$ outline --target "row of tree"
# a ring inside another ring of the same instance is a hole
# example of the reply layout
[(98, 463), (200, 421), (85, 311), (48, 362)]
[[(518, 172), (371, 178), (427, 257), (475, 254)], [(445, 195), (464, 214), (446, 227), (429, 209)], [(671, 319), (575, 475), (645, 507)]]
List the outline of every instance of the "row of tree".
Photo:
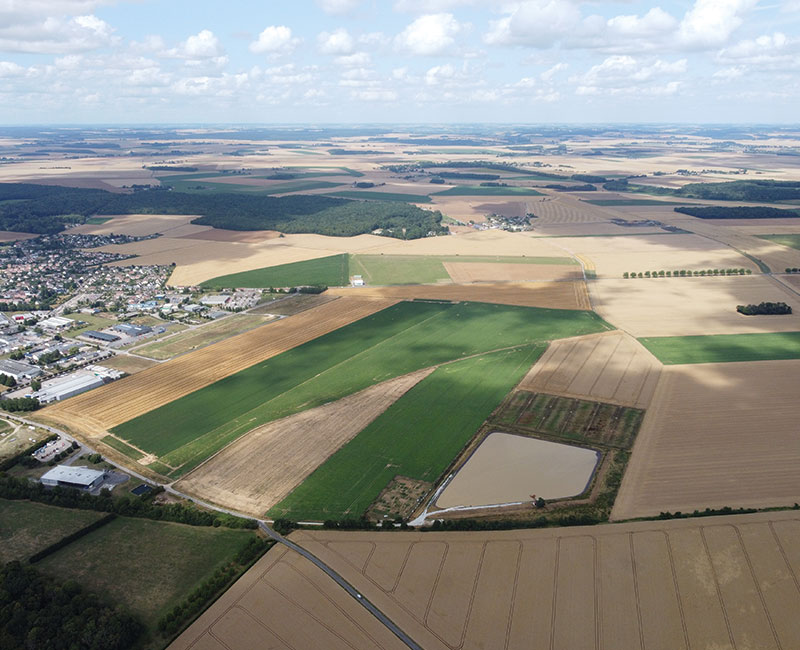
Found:
[(623, 272), (623, 278), (652, 278), (675, 277), (697, 277), (720, 276), (747, 275), (753, 274), (750, 269), (740, 268), (729, 268), (725, 269), (689, 270), (666, 270), (638, 272)]
[(29, 412), (37, 410), (41, 406), (39, 400), (32, 397), (23, 397), (19, 398), (4, 399), (0, 400), (0, 408), (9, 412)]

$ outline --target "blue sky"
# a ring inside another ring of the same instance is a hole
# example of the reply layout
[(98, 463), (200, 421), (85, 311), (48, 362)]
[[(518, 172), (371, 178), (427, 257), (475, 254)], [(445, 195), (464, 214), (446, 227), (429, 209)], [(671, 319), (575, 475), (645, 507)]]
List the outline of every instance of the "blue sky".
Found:
[(684, 2), (583, 2), (579, 0), (384, 0), (297, 0), (292, 2), (145, 0), (0, 0), (0, 123), (134, 123), (533, 122), (798, 122), (800, 91), (800, 0), (691, 0)]

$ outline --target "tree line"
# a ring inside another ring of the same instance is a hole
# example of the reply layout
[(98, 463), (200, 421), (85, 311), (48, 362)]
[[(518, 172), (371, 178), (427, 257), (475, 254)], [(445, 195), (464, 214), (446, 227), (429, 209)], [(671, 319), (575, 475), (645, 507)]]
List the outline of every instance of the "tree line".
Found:
[(736, 309), (738, 313), (749, 316), (752, 315), (787, 315), (792, 313), (792, 308), (786, 302), (762, 302), (758, 304), (738, 305)]
[(682, 270), (667, 270), (636, 272), (624, 272), (622, 277), (626, 279), (641, 278), (685, 277), (731, 276), (740, 275), (749, 275), (753, 273), (750, 269), (742, 268), (728, 268), (726, 269)]

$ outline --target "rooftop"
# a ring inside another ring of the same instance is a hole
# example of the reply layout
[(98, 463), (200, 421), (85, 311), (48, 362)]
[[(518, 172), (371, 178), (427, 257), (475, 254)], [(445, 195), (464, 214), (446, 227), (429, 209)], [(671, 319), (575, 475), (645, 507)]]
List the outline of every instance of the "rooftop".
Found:
[(42, 481), (64, 482), (73, 484), (89, 486), (99, 478), (103, 476), (104, 472), (91, 469), (85, 466), (66, 466), (62, 465), (53, 468), (42, 476)]

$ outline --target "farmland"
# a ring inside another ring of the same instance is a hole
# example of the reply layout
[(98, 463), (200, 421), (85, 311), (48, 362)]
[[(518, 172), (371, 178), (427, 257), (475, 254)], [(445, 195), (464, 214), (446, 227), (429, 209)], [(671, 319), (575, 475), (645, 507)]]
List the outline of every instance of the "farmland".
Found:
[(330, 196), (341, 198), (361, 200), (382, 201), (412, 203), (431, 203), (431, 198), (427, 195), (386, 192), (380, 191), (356, 190), (343, 190), (330, 193)]
[(202, 286), (220, 288), (250, 287), (255, 288), (284, 287), (293, 287), (307, 285), (341, 286), (349, 284), (348, 261), (348, 254), (339, 254), (312, 260), (291, 263), (217, 277), (202, 283)]
[(710, 363), (796, 359), (800, 358), (800, 332), (776, 332), (771, 333), (691, 336), (677, 337), (653, 337), (640, 339), (641, 343), (665, 365)]
[(351, 441), (334, 454), (285, 499), (269, 511), (269, 516), (305, 520), (359, 518), (385, 486), (397, 475), (434, 483), (505, 395), (518, 381), (543, 350), (543, 346), (529, 346), (485, 355), (442, 366), (403, 396)]
[[(214, 384), (116, 426), (113, 430), (114, 435), (155, 456), (171, 468), (170, 475), (177, 476), (190, 469), (227, 443), (260, 424), (349, 395), (375, 383), (443, 362), (492, 350), (606, 329), (606, 325), (592, 313), (536, 309), (475, 303), (438, 303), (404, 302), (325, 335), (267, 361), (253, 365)], [(163, 434), (165, 425), (169, 427), (169, 437)]]
[(498, 187), (488, 186), (456, 186), (443, 191), (437, 192), (432, 196), (535, 196), (540, 196), (543, 194), (535, 189), (515, 186), (502, 186)]
[(781, 234), (779, 235), (757, 235), (761, 238), (792, 248), (800, 250), (800, 235), (796, 234)]

